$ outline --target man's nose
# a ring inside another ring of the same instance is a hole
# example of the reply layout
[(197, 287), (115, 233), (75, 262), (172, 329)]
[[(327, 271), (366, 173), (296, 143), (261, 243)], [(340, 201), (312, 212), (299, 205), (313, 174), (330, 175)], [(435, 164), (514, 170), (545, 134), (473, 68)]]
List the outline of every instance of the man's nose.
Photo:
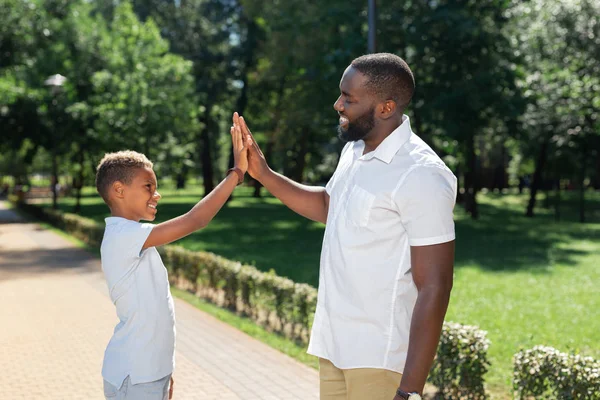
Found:
[(334, 103), (333, 107), (336, 111), (341, 112), (343, 111), (343, 107), (341, 99), (341, 95)]

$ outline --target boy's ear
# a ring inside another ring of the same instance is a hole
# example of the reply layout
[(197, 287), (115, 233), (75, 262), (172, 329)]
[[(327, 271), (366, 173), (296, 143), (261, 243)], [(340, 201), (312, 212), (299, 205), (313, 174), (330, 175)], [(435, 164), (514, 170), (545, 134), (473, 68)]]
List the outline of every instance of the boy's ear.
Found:
[(116, 181), (112, 184), (112, 188), (111, 190), (114, 197), (120, 199), (124, 198), (124, 192), (125, 186), (122, 182), (118, 181)]

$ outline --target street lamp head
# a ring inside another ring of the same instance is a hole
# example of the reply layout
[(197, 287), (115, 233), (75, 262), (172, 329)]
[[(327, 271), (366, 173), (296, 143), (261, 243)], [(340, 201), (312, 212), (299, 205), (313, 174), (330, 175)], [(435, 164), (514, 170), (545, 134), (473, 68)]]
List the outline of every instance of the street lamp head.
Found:
[(63, 85), (67, 79), (67, 78), (59, 74), (56, 74), (49, 77), (44, 82), (45, 86), (58, 87), (63, 86)]
[(67, 78), (59, 74), (55, 74), (47, 78), (44, 82), (46, 86), (50, 87), (53, 95), (57, 95), (60, 91), (65, 82), (66, 82)]

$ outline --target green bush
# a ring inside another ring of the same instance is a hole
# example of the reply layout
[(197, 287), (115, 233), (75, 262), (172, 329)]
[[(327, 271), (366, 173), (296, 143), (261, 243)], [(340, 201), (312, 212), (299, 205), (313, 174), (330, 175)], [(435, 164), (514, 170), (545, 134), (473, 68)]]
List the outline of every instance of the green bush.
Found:
[(513, 385), (516, 399), (526, 399), (531, 396), (538, 398), (564, 400), (600, 400), (600, 361), (578, 355), (565, 354), (551, 347), (537, 346), (532, 349), (521, 351), (514, 356), (514, 372)]
[[(194, 252), (175, 245), (168, 245), (158, 249), (168, 272), (170, 284), (190, 292), (211, 302), (252, 319), (257, 323), (303, 345), (307, 345), (317, 301), (317, 290), (310, 285), (297, 283), (283, 277), (277, 276), (273, 270), (264, 273), (251, 266), (244, 265), (207, 252)], [(484, 387), (484, 376), (488, 369), (487, 350), (489, 344), (486, 333), (473, 326), (465, 326), (445, 321), (437, 354), (429, 379), (439, 390), (444, 399), (487, 399)], [(70, 233), (91, 246), (100, 247), (104, 226), (86, 218), (25, 203), (18, 203), (19, 207), (34, 216), (50, 223)]]
[(429, 376), (431, 383), (437, 387), (443, 399), (488, 399), (484, 385), (484, 376), (490, 364), (487, 358), (487, 352), (490, 342), (486, 337), (487, 333), (474, 326), (468, 326), (450, 322), (444, 322), (436, 358)]

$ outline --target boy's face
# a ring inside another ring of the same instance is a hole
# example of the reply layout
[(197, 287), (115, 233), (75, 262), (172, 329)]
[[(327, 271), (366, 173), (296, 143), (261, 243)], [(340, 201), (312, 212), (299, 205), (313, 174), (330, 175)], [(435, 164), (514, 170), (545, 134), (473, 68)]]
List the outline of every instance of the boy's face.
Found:
[(157, 192), (157, 180), (154, 171), (148, 167), (138, 169), (130, 184), (124, 185), (123, 192), (123, 204), (128, 218), (139, 222), (140, 220), (153, 221), (156, 215), (158, 202), (162, 196)]

